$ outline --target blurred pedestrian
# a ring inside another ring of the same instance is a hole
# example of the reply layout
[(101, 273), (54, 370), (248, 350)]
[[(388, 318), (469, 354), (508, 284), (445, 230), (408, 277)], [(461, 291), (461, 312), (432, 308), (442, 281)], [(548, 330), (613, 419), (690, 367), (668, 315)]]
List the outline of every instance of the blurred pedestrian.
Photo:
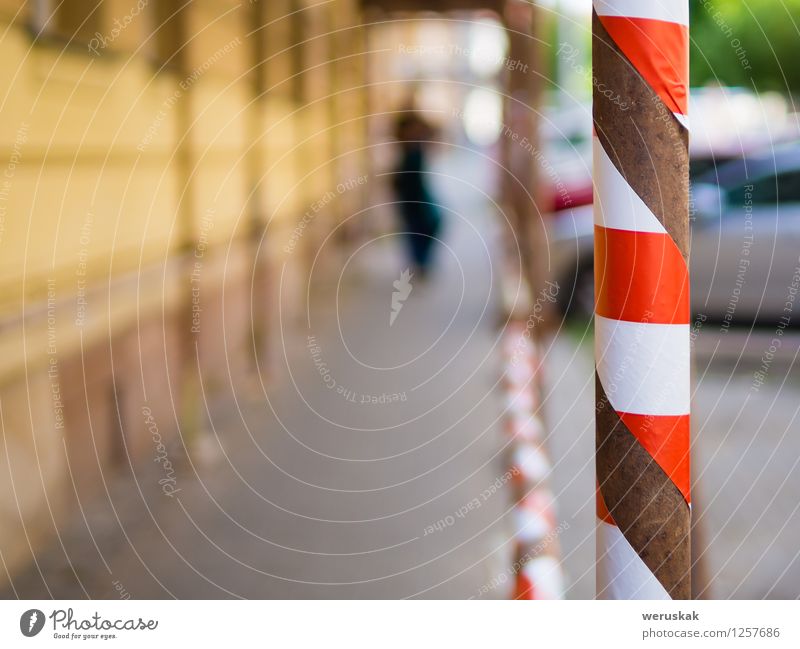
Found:
[(400, 155), (393, 179), (393, 186), (395, 191), (398, 210), (411, 261), (415, 269), (414, 275), (422, 280), (430, 271), (434, 251), (442, 223), (441, 212), (430, 189), (427, 171), (427, 148), (432, 138), (433, 130), (417, 112), (409, 110), (402, 113), (396, 124), (395, 135), (400, 147)]

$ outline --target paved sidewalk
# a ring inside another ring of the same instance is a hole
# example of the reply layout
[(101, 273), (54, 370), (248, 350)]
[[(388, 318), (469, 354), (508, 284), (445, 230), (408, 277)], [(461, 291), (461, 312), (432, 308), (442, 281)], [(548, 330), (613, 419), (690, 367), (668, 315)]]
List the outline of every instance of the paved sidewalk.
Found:
[(424, 283), (412, 277), (413, 289), (391, 327), (389, 323), (393, 284), (405, 266), (396, 237), (384, 237), (355, 252), (339, 276), (315, 280), (309, 322), (284, 323), (285, 359), (266, 396), (254, 390), (237, 391), (238, 401), (214, 405), (209, 434), (193, 464), (184, 458), (175, 499), (165, 498), (148, 472), (138, 474), (139, 487), (119, 480), (83, 513), (54, 545), (28, 573), (13, 583), (20, 597), (251, 598), (470, 598), (510, 563), (508, 490), (501, 490), (463, 517), (455, 514), (503, 475), (500, 391), (495, 387), (499, 377), (496, 225), (490, 208), (469, 184), (454, 178), (441, 184), (451, 209), (437, 273)]

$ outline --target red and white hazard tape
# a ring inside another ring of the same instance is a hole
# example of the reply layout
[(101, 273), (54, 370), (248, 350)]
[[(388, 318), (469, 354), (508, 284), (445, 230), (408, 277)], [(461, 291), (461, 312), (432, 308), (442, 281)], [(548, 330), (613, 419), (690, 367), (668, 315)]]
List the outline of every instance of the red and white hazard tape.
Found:
[(547, 484), (552, 466), (543, 443), (543, 428), (536, 380), (541, 380), (541, 370), (531, 332), (519, 323), (511, 323), (506, 330), (503, 341), (506, 430), (510, 438), (508, 442), (508, 459), (515, 489), (515, 563), (516, 584), (513, 596), (517, 599), (562, 599), (564, 590), (564, 579), (558, 555), (557, 520), (553, 495)]
[(593, 0), (594, 9), (608, 33), (637, 71), (653, 89), (682, 125), (688, 129), (689, 11), (688, 0)]
[[(594, 138), (595, 218), (596, 314), (595, 324), (596, 364), (598, 379), (611, 407), (628, 430), (662, 469), (689, 504), (690, 319), (688, 270), (683, 255), (668, 231), (622, 175), (613, 161), (616, 152), (606, 150), (600, 139)], [(637, 72), (678, 120), (677, 128), (688, 128), (688, 0), (594, 0), (594, 9), (604, 29)], [(598, 522), (597, 543), (597, 588), (600, 599), (670, 599), (669, 593), (642, 559), (643, 548), (635, 548), (615, 523), (604, 502), (601, 484), (597, 493)]]

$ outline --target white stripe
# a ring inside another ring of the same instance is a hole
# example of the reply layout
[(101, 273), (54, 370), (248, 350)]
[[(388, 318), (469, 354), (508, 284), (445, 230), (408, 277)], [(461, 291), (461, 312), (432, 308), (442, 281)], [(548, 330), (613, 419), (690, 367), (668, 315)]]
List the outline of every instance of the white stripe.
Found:
[(534, 400), (532, 390), (528, 389), (524, 390), (512, 390), (506, 390), (506, 411), (512, 415), (525, 415), (529, 416), (533, 413), (534, 407)]
[(516, 363), (512, 362), (506, 363), (506, 378), (509, 384), (515, 387), (526, 386), (532, 382), (532, 378), (534, 374), (534, 368), (532, 364), (523, 359)]
[(689, 22), (689, 5), (688, 0), (594, 0), (593, 3), (596, 13), (600, 15), (636, 18), (645, 18), (677, 23), (688, 26)]
[(519, 542), (527, 544), (540, 542), (552, 529), (554, 513), (554, 495), (547, 489), (541, 488), (528, 493), (521, 501), (516, 504), (513, 510), (516, 527), (515, 537)]
[(614, 410), (626, 413), (652, 415), (682, 415), (690, 413), (690, 325), (642, 323), (615, 320), (596, 315), (595, 320), (595, 351), (598, 376)]
[(676, 119), (688, 130), (690, 130), (689, 116), (678, 113), (673, 113)]
[(516, 532), (515, 536), (516, 540), (524, 544), (534, 544), (540, 542), (551, 530), (551, 524), (547, 517), (540, 511), (533, 511), (517, 507), (513, 510), (516, 526)]
[(597, 598), (604, 600), (672, 600), (663, 586), (645, 564), (621, 532), (616, 526), (598, 519), (596, 540), (597, 546), (596, 581)]
[(597, 137), (593, 137), (593, 172), (596, 188), (594, 206), (594, 224), (605, 227), (633, 231), (665, 234), (668, 232), (652, 212), (630, 186), (614, 165)]
[(564, 598), (564, 583), (563, 572), (558, 560), (550, 556), (543, 556), (535, 558), (523, 566), (522, 572), (531, 582), (535, 599), (548, 600), (559, 600)]
[(510, 422), (511, 435), (521, 442), (536, 443), (543, 437), (543, 426), (541, 420), (538, 416), (529, 414), (515, 415), (509, 418)]
[(519, 472), (529, 488), (535, 487), (549, 475), (551, 467), (549, 461), (538, 446), (524, 442), (517, 444), (513, 452), (513, 457), (512, 461), (513, 465)]

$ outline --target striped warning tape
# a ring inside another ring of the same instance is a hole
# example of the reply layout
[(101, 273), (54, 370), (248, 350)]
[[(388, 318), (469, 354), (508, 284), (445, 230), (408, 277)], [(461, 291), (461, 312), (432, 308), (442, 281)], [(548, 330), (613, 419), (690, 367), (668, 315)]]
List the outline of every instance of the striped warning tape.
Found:
[(513, 597), (517, 599), (562, 599), (564, 590), (564, 579), (559, 557), (555, 500), (547, 484), (552, 466), (543, 443), (543, 425), (540, 414), (538, 383), (542, 378), (541, 365), (538, 361), (535, 344), (525, 327), (520, 322), (512, 322), (505, 331), (503, 342), (504, 368), (504, 386), (506, 401), (506, 432), (510, 435), (508, 461), (513, 479), (515, 501), (514, 518), (515, 545), (514, 570), (516, 577)]
[(689, 64), (688, 35), (689, 13), (688, 0), (594, 0), (594, 9), (607, 33), (622, 53), (683, 126), (688, 127), (688, 86)]
[[(596, 304), (595, 335), (597, 382), (597, 597), (612, 599), (664, 599), (689, 597), (689, 412), (690, 320), (688, 262), (688, 0), (593, 0), (594, 115), (595, 241)], [(625, 110), (601, 91), (612, 87), (615, 99), (622, 99)]]

